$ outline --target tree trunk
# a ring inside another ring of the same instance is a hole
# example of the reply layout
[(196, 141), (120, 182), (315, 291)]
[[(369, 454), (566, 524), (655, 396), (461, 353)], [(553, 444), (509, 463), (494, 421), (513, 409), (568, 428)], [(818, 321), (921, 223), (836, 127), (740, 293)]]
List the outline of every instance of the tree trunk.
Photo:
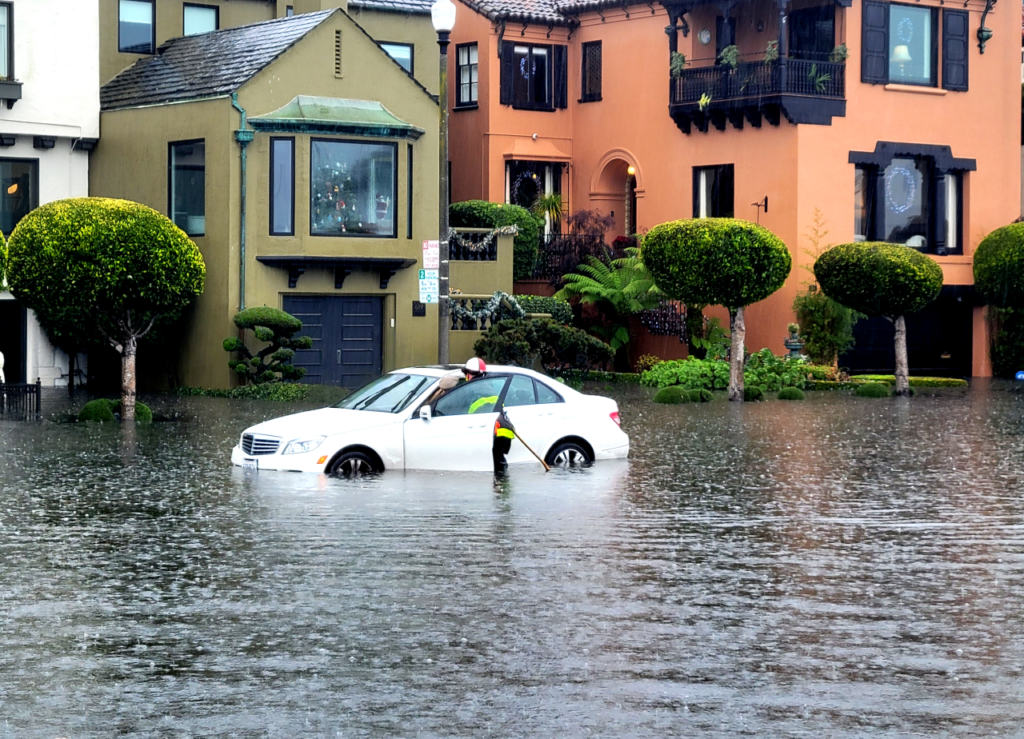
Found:
[(68, 390), (70, 399), (74, 397), (74, 388), (75, 366), (76, 355), (73, 350), (68, 352), (69, 367), (68, 368)]
[(131, 336), (123, 343), (122, 358), (121, 421), (135, 421), (136, 392), (136, 366), (137, 340), (136, 336)]
[(742, 307), (730, 311), (730, 325), (731, 339), (730, 362), (730, 378), (728, 392), (730, 401), (744, 402), (744, 378), (743, 374), (744, 362), (745, 329), (744, 314), (744, 308)]
[(901, 315), (894, 320), (895, 332), (895, 378), (896, 396), (910, 396), (908, 362), (906, 344), (906, 331), (905, 318)]

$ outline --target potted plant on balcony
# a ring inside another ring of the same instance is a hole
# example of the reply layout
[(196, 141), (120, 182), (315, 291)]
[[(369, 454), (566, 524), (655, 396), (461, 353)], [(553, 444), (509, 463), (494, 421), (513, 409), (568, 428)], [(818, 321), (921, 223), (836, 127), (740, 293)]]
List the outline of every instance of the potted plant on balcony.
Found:
[(779, 43), (778, 39), (773, 39), (767, 43), (767, 45), (764, 57), (764, 63), (767, 65), (771, 65), (778, 61), (779, 57)]
[(849, 55), (848, 49), (845, 43), (842, 43), (834, 48), (829, 54), (829, 62), (836, 63), (841, 63), (845, 62)]
[(673, 78), (677, 78), (681, 76), (686, 64), (686, 55), (680, 52), (672, 51), (670, 57), (670, 76)]
[(722, 49), (718, 58), (722, 65), (734, 70), (737, 68), (738, 64), (739, 51), (737, 45), (729, 45)]

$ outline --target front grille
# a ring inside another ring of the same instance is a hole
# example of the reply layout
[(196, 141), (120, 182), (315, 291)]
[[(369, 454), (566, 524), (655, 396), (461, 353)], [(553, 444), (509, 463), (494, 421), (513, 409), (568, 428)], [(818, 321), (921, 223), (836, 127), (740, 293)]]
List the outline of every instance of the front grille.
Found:
[(269, 437), (255, 436), (252, 434), (242, 434), (241, 446), (245, 454), (250, 455), (267, 455), (276, 453), (280, 443), (280, 439)]

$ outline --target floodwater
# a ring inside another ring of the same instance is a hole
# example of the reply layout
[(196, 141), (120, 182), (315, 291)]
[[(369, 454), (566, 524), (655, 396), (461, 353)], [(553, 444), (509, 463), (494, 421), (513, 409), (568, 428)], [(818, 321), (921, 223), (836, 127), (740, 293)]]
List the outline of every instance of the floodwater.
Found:
[(822, 394), (805, 402), (656, 407), (644, 388), (612, 388), (633, 441), (632, 459), (571, 472), (515, 468), (505, 485), (479, 474), (390, 474), (357, 483), (288, 473), (244, 473), (227, 465), (229, 450), (244, 426), (295, 406), (210, 399), (155, 399), (157, 411), (182, 411), (190, 420), (139, 428), (133, 443), (116, 426), (0, 422), (0, 737), (90, 739), (104, 737), (795, 737), (1022, 736), (1024, 722), (1024, 396), (982, 385), (965, 394), (880, 401)]

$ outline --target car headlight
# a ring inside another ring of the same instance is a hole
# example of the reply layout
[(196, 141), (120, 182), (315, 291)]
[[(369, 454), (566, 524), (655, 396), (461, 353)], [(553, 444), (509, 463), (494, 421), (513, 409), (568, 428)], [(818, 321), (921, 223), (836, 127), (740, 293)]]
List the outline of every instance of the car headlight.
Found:
[(297, 439), (289, 442), (282, 453), (284, 455), (304, 453), (310, 452), (317, 448), (322, 443), (325, 438), (324, 436), (318, 436), (304, 439)]

